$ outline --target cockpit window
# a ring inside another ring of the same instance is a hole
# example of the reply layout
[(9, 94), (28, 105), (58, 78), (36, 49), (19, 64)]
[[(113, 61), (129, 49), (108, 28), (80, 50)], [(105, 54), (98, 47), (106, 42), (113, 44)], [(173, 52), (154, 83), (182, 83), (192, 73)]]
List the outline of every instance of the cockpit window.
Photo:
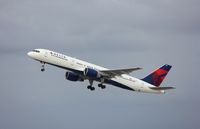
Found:
[(40, 53), (40, 51), (38, 50), (31, 50), (34, 52)]

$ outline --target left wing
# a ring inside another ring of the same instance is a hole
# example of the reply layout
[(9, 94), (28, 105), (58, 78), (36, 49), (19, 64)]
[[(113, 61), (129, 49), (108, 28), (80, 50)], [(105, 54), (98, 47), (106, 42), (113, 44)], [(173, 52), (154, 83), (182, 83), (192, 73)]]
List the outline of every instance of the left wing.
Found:
[(138, 68), (134, 68), (122, 69), (108, 70), (101, 70), (100, 72), (104, 74), (105, 75), (110, 76), (108, 77), (113, 77), (119, 75), (117, 76), (124, 74), (128, 74), (134, 71), (140, 70), (143, 68), (136, 67)]

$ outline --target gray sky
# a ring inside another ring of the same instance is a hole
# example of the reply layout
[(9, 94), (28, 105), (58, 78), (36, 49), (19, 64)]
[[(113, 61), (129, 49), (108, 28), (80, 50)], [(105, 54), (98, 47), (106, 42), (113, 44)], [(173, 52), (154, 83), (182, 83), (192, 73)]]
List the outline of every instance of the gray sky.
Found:
[[(188, 128), (199, 129), (200, 125), (200, 102), (199, 97), (200, 83), (199, 81), (200, 71), (199, 67), (200, 63), (199, 57), (200, 53), (200, 1), (196, 0), (165, 0), (167, 1), (156, 0), (76, 0), (0, 0), (0, 79), (0, 128), (7, 129), (53, 129), (57, 128), (62, 129), (76, 129), (80, 128), (85, 129), (119, 129), (123, 128), (130, 129), (136, 128), (139, 129), (153, 129), (157, 128), (164, 129), (174, 128), (179, 129)], [(35, 48), (45, 48), (53, 50), (110, 68), (144, 67), (142, 71), (132, 73), (134, 77), (142, 78), (157, 68), (166, 63), (173, 65), (173, 67), (162, 86), (174, 86), (177, 90), (170, 91), (166, 94), (162, 95), (155, 95), (132, 92), (124, 90), (108, 85), (106, 90), (96, 89), (95, 93), (86, 89), (88, 82), (80, 83), (76, 83), (65, 80), (64, 75), (66, 71), (52, 66), (47, 66), (45, 73), (40, 72), (40, 64), (28, 58), (26, 54), (28, 51)]]

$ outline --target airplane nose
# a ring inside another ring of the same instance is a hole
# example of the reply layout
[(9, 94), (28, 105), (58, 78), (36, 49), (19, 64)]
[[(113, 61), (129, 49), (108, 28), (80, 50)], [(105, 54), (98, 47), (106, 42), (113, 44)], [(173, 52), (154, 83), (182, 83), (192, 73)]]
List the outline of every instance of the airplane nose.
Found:
[(27, 54), (30, 58), (31, 56), (31, 52), (28, 52)]

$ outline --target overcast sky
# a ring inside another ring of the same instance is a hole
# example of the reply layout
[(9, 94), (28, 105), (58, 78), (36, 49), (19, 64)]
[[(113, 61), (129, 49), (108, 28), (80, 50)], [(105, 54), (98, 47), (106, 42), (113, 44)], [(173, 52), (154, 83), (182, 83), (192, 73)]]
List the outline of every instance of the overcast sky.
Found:
[[(148, 129), (179, 129), (188, 128), (199, 129), (200, 125), (200, 93), (200, 84), (199, 80), (200, 74), (200, 61), (199, 57), (200, 53), (200, 0), (99, 0), (0, 0), (0, 80), (0, 128), (5, 129), (96, 129)], [(45, 48), (57, 51), (67, 55), (85, 60), (109, 68), (118, 68), (141, 67), (145, 69), (132, 73), (134, 77), (142, 78), (157, 68), (166, 63), (171, 64), (173, 67), (162, 86), (174, 86), (177, 90), (172, 90), (163, 95), (156, 95), (133, 92), (117, 88), (108, 84), (105, 90), (97, 88), (93, 93), (87, 89), (88, 81), (75, 83), (65, 80), (65, 70), (51, 66), (47, 66), (44, 73), (40, 72), (41, 64), (27, 57), (26, 53), (35, 48)]]

